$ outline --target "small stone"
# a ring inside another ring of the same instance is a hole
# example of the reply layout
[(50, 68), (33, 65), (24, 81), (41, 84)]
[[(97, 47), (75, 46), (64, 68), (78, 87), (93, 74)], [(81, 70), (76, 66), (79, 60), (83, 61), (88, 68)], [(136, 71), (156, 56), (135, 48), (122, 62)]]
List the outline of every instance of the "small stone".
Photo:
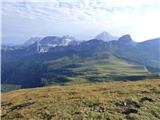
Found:
[(142, 102), (146, 101), (153, 102), (152, 98), (146, 97), (144, 97), (140, 99), (140, 102), (144, 103)]
[(138, 110), (136, 108), (132, 107), (130, 108), (129, 108), (122, 112), (124, 114), (137, 113), (138, 113)]

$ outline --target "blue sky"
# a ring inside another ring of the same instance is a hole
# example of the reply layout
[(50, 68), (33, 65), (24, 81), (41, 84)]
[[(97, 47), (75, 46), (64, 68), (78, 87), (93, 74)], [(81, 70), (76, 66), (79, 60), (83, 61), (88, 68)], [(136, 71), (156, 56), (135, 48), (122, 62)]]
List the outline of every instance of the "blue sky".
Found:
[(3, 0), (2, 5), (2, 40), (6, 43), (22, 43), (31, 37), (35, 37), (39, 36), (42, 37), (50, 35), (56, 35), (61, 36), (69, 34), (75, 37), (80, 40), (85, 40), (90, 39), (97, 35), (97, 34), (101, 32), (106, 31), (113, 35), (120, 36), (126, 34), (131, 34), (132, 38), (136, 41), (141, 41), (153, 38), (160, 37), (160, 29), (159, 31), (160, 25), (160, 0), (44, 0), (26, 0), (10, 0)]

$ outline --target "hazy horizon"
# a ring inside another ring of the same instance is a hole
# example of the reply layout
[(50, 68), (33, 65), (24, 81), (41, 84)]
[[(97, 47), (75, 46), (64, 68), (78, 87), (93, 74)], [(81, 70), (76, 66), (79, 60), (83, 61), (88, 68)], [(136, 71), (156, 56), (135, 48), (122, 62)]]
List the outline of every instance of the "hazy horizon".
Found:
[(94, 38), (98, 34), (104, 31), (106, 31), (111, 34), (119, 37), (125, 34), (130, 34), (133, 39), (138, 42), (154, 38), (160, 37), (160, 30), (159, 32), (160, 25), (159, 23), (160, 19), (159, 15), (160, 11), (160, 0), (143, 0), (139, 1), (137, 0), (133, 1), (125, 0), (118, 1), (114, 0), (102, 1), (104, 0), (73, 0), (55, 0), (46, 0), (44, 3), (40, 0), (17, 0), (13, 2), (10, 0), (6, 0), (2, 2), (2, 42), (7, 43), (21, 44), (28, 40), (31, 37), (59, 36), (68, 35), (73, 36), (79, 40), (88, 40)]

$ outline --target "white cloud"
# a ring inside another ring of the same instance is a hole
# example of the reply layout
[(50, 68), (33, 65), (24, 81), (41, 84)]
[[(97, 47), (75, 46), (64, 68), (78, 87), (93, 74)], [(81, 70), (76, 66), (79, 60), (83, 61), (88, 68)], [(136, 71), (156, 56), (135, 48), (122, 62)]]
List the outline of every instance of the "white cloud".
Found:
[(159, 23), (160, 19), (159, 17), (160, 9), (160, 0), (133, 0), (135, 1), (127, 0), (45, 0), (45, 3), (41, 0), (5, 0), (2, 4), (2, 32), (3, 38), (9, 41), (12, 38), (23, 41), (29, 37), (38, 35), (36, 36), (51, 35), (49, 34), (56, 35), (71, 34), (75, 35), (80, 39), (88, 39), (92, 37), (101, 31), (105, 30), (117, 35), (121, 35), (126, 33), (130, 33), (134, 39), (138, 41), (148, 39), (154, 37), (159, 37), (160, 33), (159, 29), (160, 25)]

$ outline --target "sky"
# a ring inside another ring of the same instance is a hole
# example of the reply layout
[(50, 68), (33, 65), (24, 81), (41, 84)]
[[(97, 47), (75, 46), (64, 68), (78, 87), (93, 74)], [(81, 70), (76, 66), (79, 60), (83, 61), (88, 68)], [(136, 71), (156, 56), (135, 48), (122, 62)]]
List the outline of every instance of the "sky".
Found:
[(53, 36), (57, 36), (70, 35), (74, 37), (79, 40), (86, 40), (94, 38), (98, 34), (104, 31), (116, 36), (121, 36), (125, 34), (130, 34), (134, 41), (138, 42), (154, 38), (160, 37), (160, 0), (44, 0), (27, 0), (3, 0), (1, 5), (2, 35), (2, 41), (5, 43), (12, 43), (19, 44), (23, 43), (31, 37), (43, 37), (52, 35)]

